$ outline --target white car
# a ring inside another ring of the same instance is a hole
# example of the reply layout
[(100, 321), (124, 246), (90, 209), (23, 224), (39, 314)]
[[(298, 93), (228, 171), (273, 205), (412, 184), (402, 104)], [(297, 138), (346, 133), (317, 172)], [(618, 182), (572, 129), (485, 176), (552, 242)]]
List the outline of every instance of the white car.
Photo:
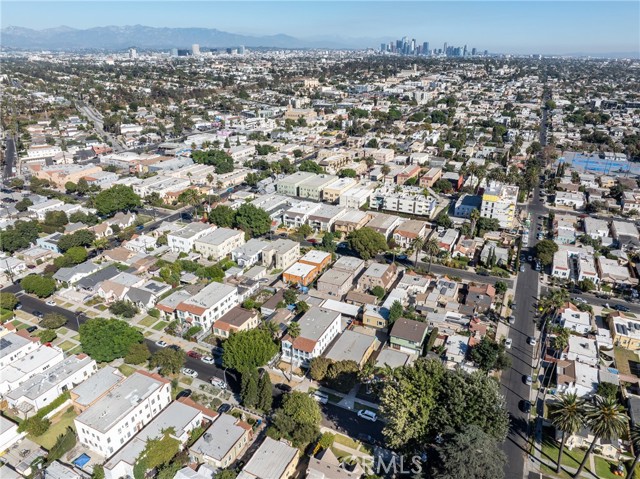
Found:
[(312, 396), (315, 400), (322, 404), (327, 404), (329, 399), (328, 395), (319, 391), (315, 391)]
[(195, 370), (188, 368), (182, 368), (181, 370), (182, 374), (183, 374), (190, 377), (195, 378), (199, 375), (198, 374)]
[(587, 304), (587, 301), (585, 299), (578, 297), (574, 299), (574, 301), (579, 303), (586, 304)]
[(220, 389), (226, 389), (227, 387), (227, 383), (222, 380), (216, 377), (212, 377), (210, 381), (211, 384), (216, 387)]
[(56, 302), (52, 300), (48, 300), (47, 302), (46, 300), (46, 305), (51, 306), (57, 306), (57, 303)]
[(165, 341), (160, 340), (155, 342), (155, 344), (159, 347), (164, 348), (168, 346), (168, 345)]
[(512, 338), (507, 338), (505, 341), (505, 348), (507, 349), (511, 349), (512, 345)]
[(201, 361), (206, 364), (210, 364), (210, 365), (215, 363), (215, 362), (214, 358), (205, 356), (201, 358)]
[(529, 337), (527, 341), (530, 345), (535, 346), (537, 343), (536, 339), (533, 337)]
[(377, 421), (377, 415), (373, 412), (369, 410), (361, 409), (362, 410), (358, 410), (357, 414), (359, 417), (370, 421), (373, 422)]

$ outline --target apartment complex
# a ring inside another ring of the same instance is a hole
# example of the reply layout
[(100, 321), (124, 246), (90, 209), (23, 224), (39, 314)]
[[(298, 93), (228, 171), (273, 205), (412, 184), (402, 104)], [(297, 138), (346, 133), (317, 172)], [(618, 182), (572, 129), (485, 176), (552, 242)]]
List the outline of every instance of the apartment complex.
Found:
[(513, 228), (515, 220), (515, 212), (519, 189), (517, 186), (503, 184), (496, 182), (491, 182), (484, 192), (480, 212), (481, 217), (492, 219), (497, 219), (501, 228)]
[(315, 307), (311, 307), (299, 321), (300, 329), (300, 335), (294, 340), (289, 335), (285, 336), (282, 342), (283, 360), (287, 362), (292, 362), (297, 365), (307, 365), (312, 359), (321, 355), (332, 341), (341, 331), (341, 322), (342, 316), (340, 312), (333, 311), (323, 308)]

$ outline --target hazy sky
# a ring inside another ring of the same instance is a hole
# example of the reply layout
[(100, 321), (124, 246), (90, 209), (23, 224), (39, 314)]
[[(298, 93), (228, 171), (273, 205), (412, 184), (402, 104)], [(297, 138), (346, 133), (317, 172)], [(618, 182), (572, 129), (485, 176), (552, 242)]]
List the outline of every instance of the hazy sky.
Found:
[(396, 2), (370, 1), (307, 1), (285, 2), (268, 0), (224, 2), (218, 1), (98, 1), (88, 0), (63, 2), (57, 1), (1, 1), (1, 24), (39, 29), (65, 25), (78, 28), (112, 25), (135, 25), (178, 27), (207, 27), (235, 33), (258, 35), (284, 33), (301, 38), (322, 37), (363, 37), (372, 39), (370, 47), (376, 47), (379, 38), (399, 38), (405, 35), (420, 42), (429, 41), (432, 48), (441, 48), (445, 41), (452, 45), (464, 45), (490, 51), (531, 53), (604, 52), (640, 52), (640, 1), (538, 1), (451, 1), (443, 2), (421, 1)]

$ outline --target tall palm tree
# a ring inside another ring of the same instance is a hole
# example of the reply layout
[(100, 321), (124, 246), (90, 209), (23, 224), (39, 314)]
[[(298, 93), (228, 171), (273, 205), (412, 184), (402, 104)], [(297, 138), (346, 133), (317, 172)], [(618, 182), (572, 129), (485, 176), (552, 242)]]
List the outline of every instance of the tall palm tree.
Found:
[(562, 457), (567, 438), (575, 433), (584, 425), (583, 418), (583, 401), (577, 397), (575, 393), (562, 395), (558, 401), (549, 402), (549, 416), (554, 427), (562, 432), (562, 436), (558, 459), (557, 461), (556, 472), (560, 473)]
[(423, 237), (419, 236), (413, 240), (412, 245), (413, 248), (415, 252), (415, 259), (414, 264), (416, 264), (417, 266), (419, 252), (420, 252), (425, 244), (425, 240)]
[(382, 166), (381, 171), (381, 172), (383, 176), (383, 183), (387, 182), (386, 181), (386, 177), (390, 172), (391, 171), (389, 166), (385, 164), (385, 165)]
[(473, 208), (470, 214), (471, 223), (470, 227), (470, 231), (471, 237), (475, 237), (475, 234), (477, 221), (480, 217), (480, 212), (477, 208)]
[(100, 238), (96, 238), (93, 242), (92, 244), (95, 249), (99, 251), (103, 251), (108, 246), (109, 242), (107, 238), (102, 237)]
[(179, 194), (178, 201), (180, 202), (194, 207), (194, 215), (197, 220), (197, 205), (201, 203), (202, 199), (200, 192), (196, 189), (188, 189)]
[(600, 439), (610, 440), (615, 436), (621, 436), (626, 431), (629, 419), (622, 405), (618, 403), (617, 398), (606, 398), (596, 395), (591, 403), (586, 403), (584, 409), (584, 419), (594, 438), (583, 460), (574, 477), (579, 478), (595, 446), (595, 443)]
[(206, 178), (208, 183), (209, 183), (210, 186), (214, 179), (214, 178), (212, 174), (210, 173), (208, 174), (207, 174)]
[(634, 460), (631, 467), (631, 471), (628, 479), (634, 479), (635, 475), (635, 471), (637, 467), (640, 462), (640, 425), (634, 424), (630, 429), (630, 435), (632, 444), (635, 455)]
[(292, 347), (291, 348), (290, 373), (290, 377), (292, 380), (293, 360), (293, 344), (296, 338), (300, 336), (301, 332), (299, 323), (296, 321), (292, 321), (289, 325), (287, 329), (287, 333), (291, 338)]
[(440, 250), (439, 244), (435, 238), (431, 238), (426, 241), (423, 247), (424, 251), (429, 255), (429, 262), (428, 273), (430, 273), (432, 262), (433, 255), (438, 253)]

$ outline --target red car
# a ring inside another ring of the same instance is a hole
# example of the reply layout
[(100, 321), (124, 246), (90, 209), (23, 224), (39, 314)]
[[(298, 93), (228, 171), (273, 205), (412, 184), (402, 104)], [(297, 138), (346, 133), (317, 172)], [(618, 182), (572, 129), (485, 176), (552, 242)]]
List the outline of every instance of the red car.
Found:
[(307, 240), (310, 242), (308, 243), (317, 244), (318, 242), (318, 240), (314, 238)]
[(202, 354), (192, 350), (191, 350), (187, 352), (187, 354), (188, 356), (196, 359), (200, 359), (202, 358)]

